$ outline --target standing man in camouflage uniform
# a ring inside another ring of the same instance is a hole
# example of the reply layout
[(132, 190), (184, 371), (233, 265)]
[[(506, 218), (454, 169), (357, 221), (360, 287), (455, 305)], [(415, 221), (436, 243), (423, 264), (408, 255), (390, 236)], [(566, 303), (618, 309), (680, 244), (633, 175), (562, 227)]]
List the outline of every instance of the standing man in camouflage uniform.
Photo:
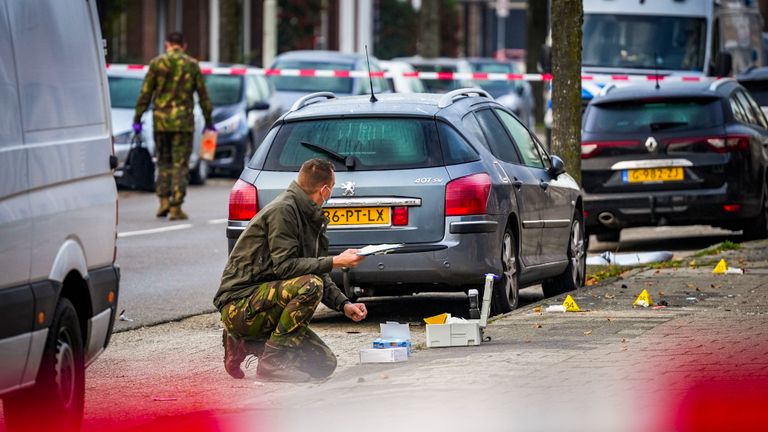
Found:
[(312, 159), (302, 165), (297, 180), (291, 183), (289, 188), (263, 209), (249, 223), (233, 248), (223, 273), (221, 285), (214, 299), (214, 305), (219, 309), (224, 327), (225, 369), (234, 378), (244, 378), (240, 365), (249, 353), (259, 357), (257, 375), (264, 380), (299, 382), (331, 376), (336, 367), (336, 356), (308, 326), (319, 302), (342, 313), (355, 322), (366, 318), (367, 311), (363, 303), (352, 304), (328, 276), (332, 268), (354, 267), (364, 259), (356, 249), (349, 249), (336, 256), (327, 256), (328, 240), (325, 234), (327, 222), (321, 207), (330, 197), (335, 183), (334, 166), (326, 160)]
[(153, 117), (154, 135), (159, 172), (155, 191), (161, 201), (156, 214), (157, 218), (168, 216), (169, 220), (179, 220), (189, 218), (181, 209), (186, 192), (188, 182), (189, 160), (193, 146), (194, 116), (194, 93), (197, 92), (205, 120), (205, 129), (215, 130), (211, 115), (212, 107), (198, 63), (185, 53), (186, 44), (181, 33), (175, 32), (168, 34), (165, 43), (165, 54), (157, 57), (152, 60), (136, 105), (133, 127), (135, 133), (140, 134), (142, 129), (141, 118), (154, 97)]

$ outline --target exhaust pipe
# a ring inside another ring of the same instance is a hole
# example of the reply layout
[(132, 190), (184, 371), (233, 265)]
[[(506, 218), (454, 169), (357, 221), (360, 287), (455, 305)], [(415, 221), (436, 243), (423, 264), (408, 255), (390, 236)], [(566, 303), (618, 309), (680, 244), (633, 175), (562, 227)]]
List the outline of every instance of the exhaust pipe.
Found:
[(612, 212), (603, 212), (598, 215), (598, 220), (605, 226), (613, 226), (617, 224), (616, 218)]

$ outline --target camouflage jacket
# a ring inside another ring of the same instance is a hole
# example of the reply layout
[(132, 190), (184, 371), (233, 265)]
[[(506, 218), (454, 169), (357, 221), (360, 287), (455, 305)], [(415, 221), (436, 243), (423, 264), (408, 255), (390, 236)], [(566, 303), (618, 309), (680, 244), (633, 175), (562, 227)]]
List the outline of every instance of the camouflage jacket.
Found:
[(292, 182), (289, 188), (263, 209), (250, 222), (240, 236), (231, 253), (224, 270), (220, 287), (214, 299), (214, 305), (219, 309), (233, 301), (252, 295), (258, 288), (261, 283), (290, 279), (304, 275), (311, 274), (320, 276), (324, 282), (322, 303), (331, 309), (340, 310), (348, 299), (331, 279), (329, 274), (332, 269), (332, 257), (326, 256), (328, 251), (328, 240), (325, 234), (327, 221), (319, 206), (309, 198), (296, 182)]
[(197, 92), (199, 100), (205, 119), (206, 126), (212, 126), (212, 107), (198, 63), (179, 48), (169, 49), (165, 54), (153, 59), (150, 63), (148, 72), (144, 80), (141, 92), (136, 105), (134, 123), (140, 123), (142, 114), (148, 109), (154, 95), (153, 118), (153, 127), (156, 132), (194, 132), (194, 93)]

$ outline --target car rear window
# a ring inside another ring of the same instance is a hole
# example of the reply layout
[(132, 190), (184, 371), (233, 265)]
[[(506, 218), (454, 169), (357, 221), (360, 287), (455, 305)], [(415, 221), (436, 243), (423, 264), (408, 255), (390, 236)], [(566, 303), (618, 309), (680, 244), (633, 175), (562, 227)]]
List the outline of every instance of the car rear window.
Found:
[(699, 99), (677, 100), (624, 101), (606, 104), (596, 104), (591, 106), (586, 115), (584, 129), (589, 132), (609, 132), (614, 133), (639, 132), (676, 131), (695, 129), (704, 129), (722, 125), (722, 110), (718, 99), (703, 98)]
[(243, 82), (242, 76), (216, 75), (211, 74), (204, 77), (207, 92), (214, 107), (237, 104), (241, 99)]
[[(353, 94), (353, 80), (349, 78), (339, 77), (315, 77), (274, 75), (270, 77), (277, 90), (282, 91), (305, 92), (309, 93), (314, 92), (327, 91), (339, 94)], [(353, 69), (354, 64), (350, 63), (339, 63), (316, 61), (280, 60), (273, 65), (273, 69), (327, 70), (349, 71)]]
[[(472, 87), (471, 83), (462, 80), (440, 79), (422, 79), (422, 83), (428, 93), (444, 93), (453, 90), (466, 87)], [(427, 65), (414, 65), (415, 69), (420, 72), (455, 73), (458, 72), (456, 66), (425, 64)]]
[(143, 78), (137, 78), (123, 77), (109, 76), (108, 81), (110, 94), (111, 106), (113, 108), (126, 108), (131, 109), (135, 108), (136, 103), (143, 84)]
[(347, 171), (344, 163), (337, 161), (325, 151), (310, 148), (302, 143), (318, 146), (344, 157), (353, 156), (355, 160), (354, 171), (403, 169), (431, 167), (443, 164), (435, 121), (427, 119), (399, 118), (343, 118), (339, 119), (324, 119), (290, 122), (281, 127), (272, 145), (265, 163), (265, 170), (282, 171), (297, 171), (305, 160), (318, 157), (334, 161), (338, 171)]

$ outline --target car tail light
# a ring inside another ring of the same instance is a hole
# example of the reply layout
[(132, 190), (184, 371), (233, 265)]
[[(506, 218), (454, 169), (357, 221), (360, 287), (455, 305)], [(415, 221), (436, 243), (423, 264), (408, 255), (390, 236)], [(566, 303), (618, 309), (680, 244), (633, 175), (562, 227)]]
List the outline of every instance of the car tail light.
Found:
[(745, 150), (749, 148), (749, 136), (725, 136), (727, 137), (706, 138), (706, 143), (710, 149), (718, 153), (725, 153)]
[(258, 213), (258, 194), (255, 186), (242, 180), (238, 180), (233, 187), (230, 193), (229, 202), (229, 220), (249, 221)]
[(409, 221), (408, 207), (394, 207), (392, 211), (392, 226), (407, 226)]
[(739, 204), (724, 204), (723, 207), (724, 211), (728, 213), (736, 213), (741, 211), (742, 206)]
[(455, 179), (451, 181), (446, 185), (445, 207), (445, 216), (456, 216), (482, 214), (486, 214), (486, 207), (490, 191), (491, 183), (490, 176), (485, 173), (481, 173)]
[(587, 159), (593, 157), (599, 154), (602, 148), (629, 147), (633, 147), (640, 146), (640, 142), (635, 140), (626, 140), (624, 141), (610, 141), (588, 142), (583, 142), (581, 146), (581, 159)]

